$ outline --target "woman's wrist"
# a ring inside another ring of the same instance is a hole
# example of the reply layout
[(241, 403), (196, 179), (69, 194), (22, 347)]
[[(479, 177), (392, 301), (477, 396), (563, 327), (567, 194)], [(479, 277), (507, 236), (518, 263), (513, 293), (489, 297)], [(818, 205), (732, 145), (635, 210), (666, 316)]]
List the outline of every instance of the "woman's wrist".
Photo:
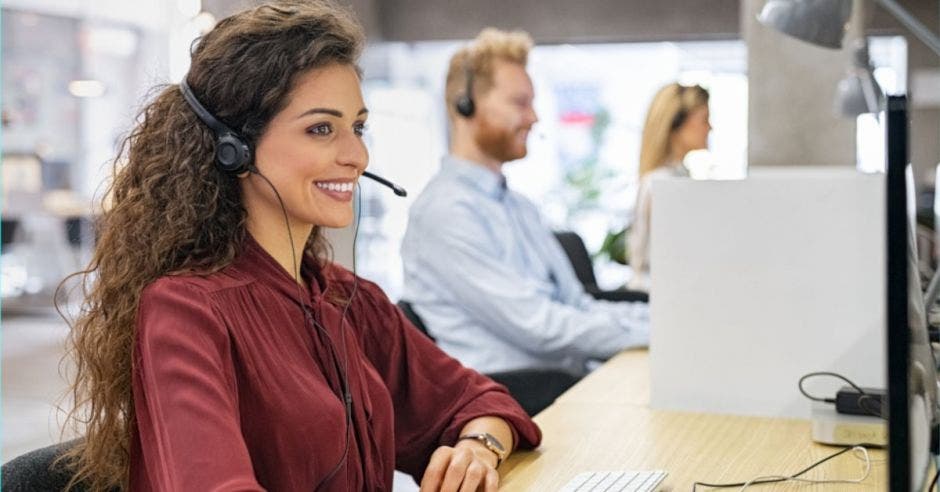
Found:
[(474, 455), (495, 469), (498, 467), (501, 462), (496, 452), (488, 448), (482, 442), (475, 439), (460, 439), (454, 446), (455, 449), (460, 448), (468, 449), (474, 453)]
[(472, 450), (481, 452), (474, 454), (480, 457), (485, 457), (486, 463), (492, 463), (495, 469), (509, 456), (515, 445), (513, 432), (508, 422), (501, 417), (491, 416), (483, 416), (470, 420), (462, 428), (457, 441), (454, 445), (454, 448), (473, 445)]

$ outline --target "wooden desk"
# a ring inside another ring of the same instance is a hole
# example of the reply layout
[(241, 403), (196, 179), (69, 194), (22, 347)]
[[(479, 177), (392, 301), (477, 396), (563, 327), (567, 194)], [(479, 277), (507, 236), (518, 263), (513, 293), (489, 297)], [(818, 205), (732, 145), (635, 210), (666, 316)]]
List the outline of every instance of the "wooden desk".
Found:
[[(673, 491), (690, 491), (694, 481), (719, 483), (745, 481), (762, 475), (791, 474), (840, 449), (813, 443), (810, 438), (810, 422), (806, 420), (750, 417), (649, 410), (649, 374), (646, 351), (629, 351), (618, 355), (573, 387), (534, 419), (543, 430), (543, 443), (537, 451), (515, 453), (501, 466), (502, 491), (557, 491), (579, 472), (595, 470), (640, 470), (661, 469), (670, 473), (658, 490)], [(801, 485), (795, 482), (764, 485), (753, 489), (761, 492), (772, 490), (828, 491), (859, 490), (881, 491), (887, 490), (885, 452), (873, 450), (871, 476), (862, 484)], [(819, 479), (853, 479), (861, 476), (865, 464), (849, 452), (807, 473), (804, 477)], [(704, 491), (718, 489), (699, 488)]]

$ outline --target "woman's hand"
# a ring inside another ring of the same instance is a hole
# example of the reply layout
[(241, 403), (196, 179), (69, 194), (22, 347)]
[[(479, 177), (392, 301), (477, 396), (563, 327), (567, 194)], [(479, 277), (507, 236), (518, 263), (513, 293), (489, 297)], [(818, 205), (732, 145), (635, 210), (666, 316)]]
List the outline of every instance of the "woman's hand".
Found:
[(420, 492), (472, 492), (480, 490), (487, 492), (497, 492), (499, 483), (499, 475), (496, 469), (497, 461), (497, 456), (478, 441), (466, 439), (458, 442), (454, 447), (444, 446), (440, 447), (433, 453), (420, 485)]

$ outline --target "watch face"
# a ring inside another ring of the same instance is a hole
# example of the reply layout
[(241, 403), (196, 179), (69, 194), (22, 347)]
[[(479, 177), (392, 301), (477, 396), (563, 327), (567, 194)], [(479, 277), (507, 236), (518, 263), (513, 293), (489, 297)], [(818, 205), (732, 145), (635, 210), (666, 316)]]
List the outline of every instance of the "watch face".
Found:
[(501, 452), (504, 452), (505, 450), (499, 441), (493, 436), (488, 433), (484, 433), (484, 436), (489, 444)]

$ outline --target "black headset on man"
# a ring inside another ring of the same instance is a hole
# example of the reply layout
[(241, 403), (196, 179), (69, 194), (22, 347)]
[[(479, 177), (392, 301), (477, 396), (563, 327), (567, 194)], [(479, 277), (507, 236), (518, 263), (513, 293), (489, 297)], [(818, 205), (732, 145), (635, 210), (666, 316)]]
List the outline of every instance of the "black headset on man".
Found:
[(470, 65), (470, 55), (468, 54), (464, 61), (463, 66), (464, 75), (466, 84), (464, 92), (459, 96), (455, 102), (455, 108), (458, 114), (459, 114), (465, 118), (471, 118), (475, 112), (475, 104), (472, 92), (472, 87), (474, 75)]

